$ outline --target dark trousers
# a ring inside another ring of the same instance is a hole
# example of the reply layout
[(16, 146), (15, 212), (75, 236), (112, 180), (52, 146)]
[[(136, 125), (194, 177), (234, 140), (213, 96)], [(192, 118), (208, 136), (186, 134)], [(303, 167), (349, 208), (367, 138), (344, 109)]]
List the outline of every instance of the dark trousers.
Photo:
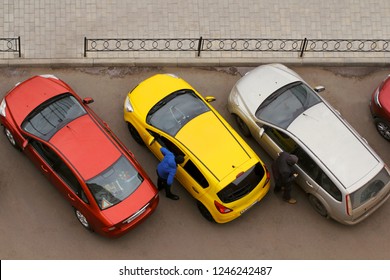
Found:
[(274, 190), (275, 192), (279, 192), (283, 187), (283, 199), (286, 200), (290, 200), (291, 196), (292, 187), (291, 183), (283, 185), (282, 184), (281, 180), (275, 179), (275, 185)]
[(171, 195), (171, 187), (172, 186), (168, 185), (167, 180), (159, 176), (158, 172), (156, 170), (157, 174), (157, 178), (158, 176), (157, 182), (157, 186), (159, 191), (163, 189), (165, 189), (166, 196), (167, 195)]

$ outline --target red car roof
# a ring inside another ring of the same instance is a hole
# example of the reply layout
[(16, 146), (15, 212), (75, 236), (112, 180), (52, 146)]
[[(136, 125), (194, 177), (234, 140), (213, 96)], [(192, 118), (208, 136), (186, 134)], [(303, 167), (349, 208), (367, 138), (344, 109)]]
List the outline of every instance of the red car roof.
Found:
[(31, 78), (18, 85), (10, 91), (6, 97), (7, 106), (12, 113), (15, 121), (19, 127), (23, 121), (31, 111), (44, 102), (49, 99), (53, 97), (70, 91), (70, 88), (66, 84), (59, 80), (54, 78), (49, 78), (42, 76), (35, 76)]
[(90, 115), (87, 114), (80, 117), (69, 123), (60, 130), (48, 141), (57, 148), (69, 161), (85, 180), (88, 180), (100, 173), (110, 166), (120, 157), (121, 153), (97, 124), (92, 120)]

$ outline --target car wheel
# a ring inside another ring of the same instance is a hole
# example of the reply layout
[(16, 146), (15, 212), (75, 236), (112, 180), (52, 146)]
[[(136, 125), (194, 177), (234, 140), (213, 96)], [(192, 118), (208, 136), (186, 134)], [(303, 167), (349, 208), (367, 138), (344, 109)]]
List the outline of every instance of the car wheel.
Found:
[(235, 115), (235, 118), (236, 122), (238, 125), (240, 132), (246, 137), (250, 137), (251, 135), (250, 131), (247, 125), (246, 124), (239, 116)]
[(142, 139), (140, 135), (133, 125), (132, 125), (129, 123), (127, 123), (128, 127), (128, 129), (134, 140), (139, 144), (144, 146), (145, 144)]
[(314, 196), (310, 194), (309, 197), (309, 201), (311, 205), (315, 210), (315, 211), (321, 215), (321, 216), (326, 217), (328, 216), (328, 213), (324, 205)]
[(378, 118), (375, 119), (375, 124), (378, 131), (382, 136), (384, 138), (388, 141), (390, 141), (390, 124), (382, 119)]
[(199, 201), (197, 201), (197, 206), (200, 212), (205, 219), (211, 222), (215, 222), (215, 221), (211, 214), (205, 206)]
[(74, 209), (76, 217), (83, 227), (89, 231), (93, 231), (87, 219), (78, 209)]
[(4, 132), (8, 140), (13, 147), (19, 150), (19, 148), (13, 135), (9, 129), (5, 127), (4, 128)]

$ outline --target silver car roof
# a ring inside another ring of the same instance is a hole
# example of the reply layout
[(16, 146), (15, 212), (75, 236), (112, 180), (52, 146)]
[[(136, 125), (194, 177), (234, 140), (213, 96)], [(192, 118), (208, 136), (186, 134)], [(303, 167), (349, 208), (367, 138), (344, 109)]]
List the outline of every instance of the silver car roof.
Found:
[(318, 103), (296, 118), (290, 125), (287, 130), (297, 137), (306, 147), (314, 153), (317, 157), (340, 182), (347, 188), (351, 187), (361, 181), (365, 183), (371, 178), (366, 178), (368, 174), (375, 170), (378, 166), (379, 161), (371, 152), (339, 118), (335, 114), (325, 103)]

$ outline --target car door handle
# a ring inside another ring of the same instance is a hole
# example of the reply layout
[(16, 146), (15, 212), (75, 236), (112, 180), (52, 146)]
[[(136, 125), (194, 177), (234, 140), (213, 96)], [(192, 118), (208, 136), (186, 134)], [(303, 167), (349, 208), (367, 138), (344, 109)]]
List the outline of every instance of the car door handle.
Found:
[(306, 183), (309, 187), (313, 188), (313, 186), (310, 182), (306, 181)]
[(46, 172), (47, 174), (48, 170), (49, 169), (45, 169), (47, 168), (43, 165), (41, 165), (42, 170)]
[(192, 189), (198, 194), (199, 194), (199, 190), (198, 192), (196, 188), (192, 186)]
[(68, 193), (68, 197), (73, 201), (75, 201), (75, 199), (72, 195)]

